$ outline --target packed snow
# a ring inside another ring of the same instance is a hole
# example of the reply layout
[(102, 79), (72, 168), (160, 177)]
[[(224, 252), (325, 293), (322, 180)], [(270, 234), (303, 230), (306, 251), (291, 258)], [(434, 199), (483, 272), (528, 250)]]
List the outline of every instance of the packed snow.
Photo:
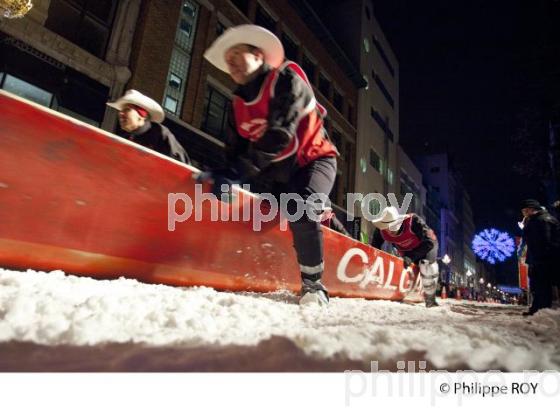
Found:
[(129, 342), (160, 346), (255, 345), (274, 336), (282, 336), (291, 340), (308, 355), (320, 358), (340, 357), (363, 361), (384, 361), (401, 357), (408, 352), (425, 352), (424, 358), (440, 369), (466, 365), (473, 370), (504, 369), (509, 371), (560, 369), (560, 311), (548, 309), (539, 312), (529, 319), (521, 317), (521, 309), (509, 306), (476, 304), (445, 300), (440, 307), (427, 309), (422, 306), (396, 302), (333, 298), (328, 308), (298, 306), (296, 295), (288, 292), (278, 292), (266, 294), (221, 292), (205, 287), (181, 288), (141, 283), (132, 279), (103, 280), (67, 275), (60, 270), (47, 273), (34, 271), (20, 272), (0, 269), (0, 342), (24, 341), (47, 345), (93, 345), (111, 342)]

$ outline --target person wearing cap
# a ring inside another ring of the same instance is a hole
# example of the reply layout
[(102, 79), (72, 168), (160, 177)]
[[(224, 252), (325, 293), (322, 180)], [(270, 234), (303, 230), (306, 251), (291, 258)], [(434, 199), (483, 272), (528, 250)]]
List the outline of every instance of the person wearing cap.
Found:
[(526, 245), (526, 262), (529, 266), (530, 289), (533, 296), (533, 301), (528, 311), (523, 315), (533, 315), (540, 309), (552, 307), (552, 289), (554, 282), (558, 280), (558, 274), (555, 264), (560, 248), (560, 222), (554, 217), (535, 199), (527, 199), (522, 201), (520, 206), (524, 221), (522, 240)]
[(395, 207), (390, 206), (383, 210), (380, 217), (371, 221), (376, 228), (370, 244), (379, 250), (385, 241), (395, 247), (404, 260), (405, 269), (413, 263), (419, 266), (422, 282), (426, 307), (438, 306), (435, 296), (439, 274), (439, 268), (437, 262), (438, 242), (435, 233), (424, 221), (421, 217), (413, 213), (401, 215)]
[(120, 111), (118, 117), (120, 129), (118, 133), (121, 136), (129, 140), (185, 163), (189, 162), (187, 153), (169, 129), (161, 124), (165, 117), (163, 109), (157, 102), (135, 90), (129, 90), (120, 98), (114, 102), (108, 102), (107, 105)]
[[(214, 41), (204, 55), (209, 62), (229, 75), (237, 85), (231, 105), (227, 133), (225, 137), (228, 168), (233, 169), (242, 180), (257, 183), (270, 180), (280, 193), (297, 193), (305, 201), (311, 194), (323, 194), (326, 198), (332, 189), (336, 175), (336, 162), (337, 150), (326, 134), (323, 121), (326, 111), (316, 100), (311, 86), (304, 71), (296, 63), (284, 60), (284, 50), (280, 41), (272, 32), (255, 25), (242, 25), (230, 28)], [(315, 303), (323, 305), (328, 304), (328, 292), (321, 280), (323, 271), (323, 239), (320, 223), (305, 215), (297, 221), (289, 222), (302, 280), (300, 304)], [(294, 216), (297, 205), (293, 200), (288, 203), (287, 212)]]

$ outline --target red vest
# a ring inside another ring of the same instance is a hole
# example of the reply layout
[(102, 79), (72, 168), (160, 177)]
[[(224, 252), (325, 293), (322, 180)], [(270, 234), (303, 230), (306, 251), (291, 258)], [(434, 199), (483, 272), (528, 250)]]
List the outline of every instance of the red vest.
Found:
[(380, 230), (381, 235), (385, 241), (394, 244), (401, 255), (418, 247), (422, 243), (419, 237), (413, 232), (411, 228), (412, 222), (412, 216), (410, 213), (403, 221), (400, 233), (394, 234), (389, 230)]
[[(272, 162), (277, 162), (296, 154), (298, 165), (302, 167), (314, 160), (323, 157), (333, 157), (338, 155), (337, 148), (324, 136), (323, 119), (327, 111), (313, 98), (299, 116), (296, 135), (291, 135), (291, 140), (287, 147), (274, 158)], [(280, 71), (284, 69), (291, 69), (297, 74), (311, 87), (303, 69), (293, 62), (287, 61), (277, 69), (271, 70), (265, 79), (256, 100), (247, 102), (238, 96), (233, 97), (233, 109), (237, 131), (241, 137), (248, 139), (253, 142), (258, 141), (264, 134), (268, 127), (267, 121), (269, 110), (269, 102), (274, 96), (274, 89)]]

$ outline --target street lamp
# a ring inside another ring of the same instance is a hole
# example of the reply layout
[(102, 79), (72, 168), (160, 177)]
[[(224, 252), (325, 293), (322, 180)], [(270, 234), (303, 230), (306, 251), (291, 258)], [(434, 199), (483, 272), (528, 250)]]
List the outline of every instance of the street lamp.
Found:
[(26, 15), (33, 6), (32, 1), (28, 0), (0, 0), (0, 16), (3, 17), (12, 19), (13, 18), (20, 18)]
[(442, 262), (447, 265), (451, 262), (451, 257), (450, 259), (449, 255), (445, 254), (442, 259)]

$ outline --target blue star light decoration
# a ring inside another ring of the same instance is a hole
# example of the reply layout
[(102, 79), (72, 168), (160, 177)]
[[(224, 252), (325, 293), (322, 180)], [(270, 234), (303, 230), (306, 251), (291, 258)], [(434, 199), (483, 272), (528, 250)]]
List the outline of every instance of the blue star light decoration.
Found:
[(475, 236), (472, 242), (472, 248), (476, 255), (482, 259), (492, 264), (505, 261), (509, 257), (515, 252), (515, 246), (513, 238), (506, 232), (502, 232), (496, 229), (492, 228), (490, 229), (486, 229), (476, 235)]

